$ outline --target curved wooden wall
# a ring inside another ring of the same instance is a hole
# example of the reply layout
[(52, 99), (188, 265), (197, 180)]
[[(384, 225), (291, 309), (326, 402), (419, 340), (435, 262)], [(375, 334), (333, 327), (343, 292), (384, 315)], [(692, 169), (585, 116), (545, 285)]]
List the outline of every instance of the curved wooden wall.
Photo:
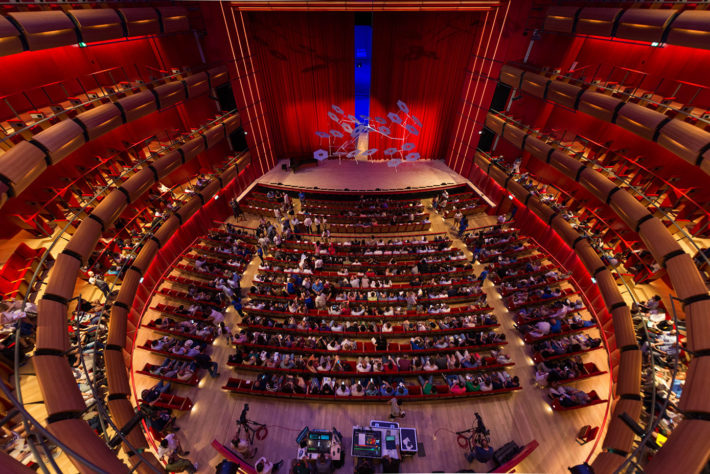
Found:
[(24, 51), (34, 51), (72, 45), (83, 42), (88, 43), (119, 39), (127, 37), (151, 35), (189, 31), (190, 27), (186, 9), (181, 7), (148, 8), (99, 8), (37, 11), (29, 12), (11, 12), (4, 16), (0, 16), (0, 57), (20, 53)]
[[(68, 300), (72, 298), (81, 265), (86, 263), (102, 233), (106, 231), (128, 205), (136, 200), (168, 172), (158, 173), (156, 169), (160, 163), (174, 156), (182, 157), (178, 166), (197, 155), (184, 153), (185, 143), (175, 154), (169, 153), (144, 168), (106, 196), (87, 218), (83, 220), (63, 251), (57, 258), (48, 278), (47, 288), (39, 304), (37, 322), (37, 348), (34, 360), (38, 380), (48, 412), (48, 429), (71, 448), (110, 472), (129, 472), (126, 467), (79, 416), (86, 408), (67, 360), (64, 355), (69, 346), (67, 322)], [(175, 228), (176, 221), (187, 218), (198, 209), (203, 199), (208, 198), (203, 191), (184, 204), (176, 214), (167, 219), (159, 231), (145, 244), (126, 274), (110, 314), (108, 340), (104, 355), (108, 388), (109, 412), (116, 425), (121, 427), (135, 414), (129, 400), (130, 389), (122, 350), (126, 347), (127, 315), (141, 277), (161, 243), (159, 238), (166, 239)], [(225, 120), (207, 130), (215, 144), (236, 129), (239, 121)], [(128, 437), (129, 442), (138, 450), (146, 449), (148, 445), (140, 429), (133, 429)], [(151, 453), (142, 452), (154, 465), (163, 468)], [(87, 467), (72, 459), (80, 472), (91, 472)], [(138, 472), (152, 472), (147, 466), (139, 465)], [(201, 135), (198, 141), (206, 142)], [(232, 176), (227, 171), (223, 175)], [(182, 211), (189, 207), (190, 212)], [(212, 187), (210, 193), (217, 191)]]
[(553, 79), (509, 65), (504, 65), (500, 74), (500, 81), (512, 87), (521, 89), (535, 96), (584, 113), (614, 124), (662, 146), (686, 161), (702, 169), (705, 173), (710, 174), (710, 132), (680, 119), (673, 119), (661, 113), (634, 103), (628, 103), (621, 99), (587, 89), (587, 85), (579, 86)]
[[(7, 185), (0, 190), (0, 205), (4, 204), (7, 198), (18, 196), (22, 192), (51, 165), (55, 165), (89, 141), (94, 139), (126, 123), (137, 119), (155, 111), (174, 105), (178, 102), (205, 93), (210, 89), (204, 85), (209, 84), (213, 87), (227, 81), (228, 77), (225, 66), (188, 76), (185, 80), (172, 82), (122, 98), (112, 103), (105, 104), (78, 115), (74, 118), (60, 122), (35, 135), (31, 140), (21, 142), (9, 150), (0, 157), (0, 182)], [(189, 153), (199, 152), (199, 145)], [(234, 119), (239, 122), (238, 116)]]
[[(603, 444), (603, 449), (612, 449), (618, 453), (629, 453), (633, 444), (634, 434), (617, 416), (625, 412), (638, 422), (641, 412), (641, 361), (642, 355), (637, 343), (629, 308), (622, 297), (610, 271), (606, 267), (599, 256), (586, 239), (573, 229), (570, 224), (549, 207), (544, 204), (502, 170), (493, 164), (482, 153), (477, 152), (473, 162), (485, 173), (549, 225), (574, 252), (590, 274), (595, 278), (607, 309), (612, 317), (616, 346), (620, 352), (617, 383), (614, 388), (616, 400), (612, 410), (612, 417)], [(617, 456), (619, 463), (623, 461), (623, 457)], [(598, 470), (599, 473), (607, 471)]]
[[(665, 226), (628, 192), (616, 185), (598, 172), (588, 167), (560, 150), (556, 150), (511, 122), (502, 126), (504, 138), (508, 129), (514, 129), (525, 137), (518, 146), (536, 158), (546, 162), (583, 186), (602, 202), (607, 203), (618, 216), (633, 230), (638, 233), (645, 245), (659, 265), (665, 268), (678, 298), (682, 301), (688, 323), (688, 349), (701, 355), (691, 362), (691, 369), (687, 374), (686, 383), (680, 402), (681, 410), (693, 413), (700, 417), (710, 416), (710, 400), (706, 397), (708, 380), (710, 380), (710, 366), (705, 361), (710, 342), (708, 323), (710, 316), (710, 296), (703, 280), (690, 255), (686, 254)], [(705, 450), (697, 450), (694, 454), (701, 459), (696, 460), (701, 466), (703, 455), (706, 462), (710, 454), (710, 439), (705, 439)], [(501, 117), (489, 113), (491, 124), (497, 127)], [(622, 380), (623, 370), (619, 375), (619, 385)], [(695, 334), (696, 329), (703, 332)], [(701, 370), (692, 370), (699, 366)], [(597, 280), (602, 283), (597, 275)]]
[(701, 49), (710, 49), (710, 10), (693, 10), (633, 8), (625, 9), (618, 8), (580, 7), (551, 7), (547, 9), (544, 25), (544, 30), (571, 34), (610, 37), (637, 41), (663, 43)]

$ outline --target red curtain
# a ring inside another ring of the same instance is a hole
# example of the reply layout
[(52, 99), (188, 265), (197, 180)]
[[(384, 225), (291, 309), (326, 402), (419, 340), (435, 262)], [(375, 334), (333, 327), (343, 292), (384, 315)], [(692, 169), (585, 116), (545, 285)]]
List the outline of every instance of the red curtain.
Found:
[[(397, 111), (397, 101), (401, 100), (407, 104), (409, 111), (421, 121), (421, 132), (418, 136), (410, 135), (408, 141), (416, 145), (416, 151), (424, 158), (436, 159), (445, 157), (446, 146), (456, 122), (464, 79), (468, 77), (465, 70), (476, 42), (478, 26), (483, 14), (479, 12), (376, 12), (373, 18), (373, 48), (370, 116), (386, 118), (389, 112)], [(381, 152), (390, 147), (401, 148), (402, 141), (388, 139), (377, 133), (369, 133), (369, 147), (381, 150), (373, 158), (390, 159)], [(397, 138), (404, 136), (402, 127), (389, 121), (388, 126)], [(400, 117), (404, 119), (406, 115), (399, 113)]]
[(327, 140), (314, 135), (316, 131), (328, 132), (334, 124), (327, 115), (333, 103), (351, 114), (353, 110), (354, 82), (354, 14), (329, 12), (319, 13), (273, 12), (249, 12), (248, 17), (249, 40), (254, 58), (256, 72), (271, 128), (271, 132), (276, 157), (311, 156), (315, 150), (328, 145)]

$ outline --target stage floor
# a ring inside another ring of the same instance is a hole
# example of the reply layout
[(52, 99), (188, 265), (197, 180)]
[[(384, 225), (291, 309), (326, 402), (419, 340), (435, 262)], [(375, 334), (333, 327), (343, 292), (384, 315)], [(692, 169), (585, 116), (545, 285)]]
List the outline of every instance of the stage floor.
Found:
[(421, 160), (414, 162), (403, 162), (397, 167), (388, 167), (386, 161), (362, 161), (344, 160), (340, 162), (336, 160), (321, 161), (317, 166), (310, 166), (300, 169), (295, 174), (292, 170), (282, 171), (282, 164), (287, 164), (289, 160), (282, 160), (277, 166), (259, 178), (256, 182), (267, 184), (279, 184), (297, 187), (317, 187), (321, 189), (347, 189), (353, 191), (373, 191), (379, 188), (380, 190), (414, 188), (429, 188), (450, 185), (467, 183), (468, 181), (445, 165), (442, 160)]

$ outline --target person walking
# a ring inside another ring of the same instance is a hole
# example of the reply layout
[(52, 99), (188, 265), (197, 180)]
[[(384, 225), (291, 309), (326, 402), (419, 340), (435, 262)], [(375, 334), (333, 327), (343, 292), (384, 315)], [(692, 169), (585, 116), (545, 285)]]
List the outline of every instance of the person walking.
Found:
[(390, 419), (400, 418), (404, 418), (406, 413), (401, 408), (402, 401), (394, 397), (388, 401), (391, 407)]

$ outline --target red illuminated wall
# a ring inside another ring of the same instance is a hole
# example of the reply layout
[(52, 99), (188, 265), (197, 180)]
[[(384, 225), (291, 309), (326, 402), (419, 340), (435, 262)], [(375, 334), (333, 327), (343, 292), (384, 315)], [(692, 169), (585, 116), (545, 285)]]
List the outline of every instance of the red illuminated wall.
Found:
[(354, 79), (354, 13), (340, 13), (250, 12), (245, 16), (249, 21), (250, 42), (256, 61), (257, 76), (262, 90), (268, 91), (263, 99), (266, 106), (274, 150), (277, 158), (287, 158), (293, 156), (308, 156), (328, 142), (321, 144), (321, 139), (315, 135), (316, 131), (328, 132), (334, 123), (326, 116), (334, 103), (349, 113), (353, 113)]
[[(201, 63), (196, 41), (191, 32), (160, 38), (145, 38), (86, 47), (70, 46), (38, 51), (30, 51), (0, 58), (0, 70), (13, 72), (0, 74), (0, 96), (7, 96), (12, 106), (18, 111), (29, 110), (30, 102), (36, 107), (51, 105), (49, 98), (55, 101), (66, 100), (66, 92), (72, 95), (81, 95), (84, 89), (91, 89), (101, 85), (108, 85), (112, 76), (115, 81), (133, 80), (139, 78), (147, 82), (160, 76), (159, 71), (172, 67), (194, 66)], [(7, 119), (13, 114), (4, 102), (0, 100), (0, 119)], [(123, 68), (111, 71), (111, 77), (107, 72), (88, 77), (89, 74), (116, 67)], [(43, 91), (35, 88), (46, 84), (48, 98)], [(20, 94), (26, 91), (27, 99)]]
[[(466, 66), (480, 36), (483, 14), (479, 12), (441, 12), (429, 13), (407, 12), (376, 12), (373, 17), (373, 47), (370, 115), (385, 117), (389, 111), (397, 111), (396, 101), (403, 100), (423, 125), (419, 136), (410, 135), (408, 140), (417, 145), (416, 151), (424, 158), (439, 159), (444, 157), (446, 143), (454, 125), (459, 104), (459, 95), (466, 76)], [(371, 132), (369, 146), (383, 150), (390, 147), (400, 148), (402, 143)], [(396, 125), (390, 126), (397, 137), (403, 136)]]
[[(65, 100), (68, 94), (79, 95), (85, 90), (117, 81), (141, 79), (148, 81), (166, 73), (172, 67), (190, 68), (203, 65), (195, 36), (191, 32), (153, 38), (144, 38), (85, 47), (69, 46), (34, 52), (27, 52), (0, 58), (0, 68), (13, 74), (0, 74), (0, 91), (18, 111), (29, 110), (29, 103), (22, 92), (38, 107)], [(0, 217), (0, 237), (9, 237), (19, 230), (10, 219), (13, 214), (31, 213), (36, 207), (54, 195), (54, 189), (61, 189), (95, 165), (99, 159), (114, 156), (129, 145), (152, 136), (166, 144), (180, 133), (197, 127), (217, 115), (216, 102), (205, 94), (167, 109), (128, 123), (86, 144), (56, 165), (49, 168), (18, 197), (7, 202)], [(223, 141), (163, 181), (168, 185), (186, 181), (202, 169), (222, 160), (230, 151), (228, 143)], [(11, 115), (10, 109), (0, 100), (0, 120)], [(121, 69), (112, 71), (112, 78), (105, 72), (90, 76), (88, 74), (114, 67)], [(47, 84), (47, 95), (36, 87)]]
[(531, 14), (532, 2), (524, 0), (513, 2), (504, 2), (500, 8), (483, 15), (480, 35), (477, 39), (473, 55), (467, 60), (466, 75), (458, 94), (458, 108), (453, 111), (455, 121), (448, 133), (450, 138), (447, 142), (445, 153), (446, 162), (451, 168), (465, 176), (469, 176), (475, 150), (478, 144), (479, 132), (482, 130), (486, 112), (490, 106), (496, 86), (500, 68), (508, 60), (523, 58), (530, 41), (529, 18)]
[(221, 62), (228, 64), (232, 89), (239, 112), (242, 127), (247, 134), (245, 138), (251, 153), (253, 164), (261, 174), (275, 166), (276, 161), (274, 156), (273, 141), (268, 119), (266, 101), (272, 92), (257, 80), (255, 51), (248, 37), (249, 24), (248, 16), (222, 2), (200, 2), (194, 4), (200, 8), (201, 16), (204, 22), (206, 35), (200, 39), (208, 63)]

